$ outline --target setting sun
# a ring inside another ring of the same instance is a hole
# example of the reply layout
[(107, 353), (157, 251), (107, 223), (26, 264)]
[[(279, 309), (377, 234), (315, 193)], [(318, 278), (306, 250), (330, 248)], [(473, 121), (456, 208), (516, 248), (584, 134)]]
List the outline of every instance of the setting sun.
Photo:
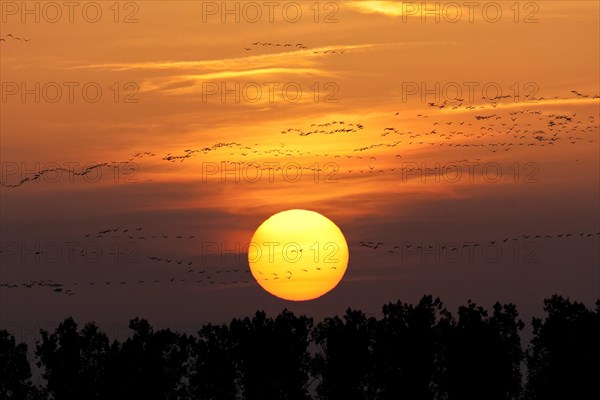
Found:
[(262, 223), (253, 236), (249, 247), (248, 258), (252, 274), (258, 283), (268, 292), (283, 299), (298, 301), (316, 299), (333, 289), (343, 277), (347, 267), (349, 256), (347, 243), (340, 229), (329, 219), (318, 213), (311, 211), (295, 209), (281, 212), (272, 216)]

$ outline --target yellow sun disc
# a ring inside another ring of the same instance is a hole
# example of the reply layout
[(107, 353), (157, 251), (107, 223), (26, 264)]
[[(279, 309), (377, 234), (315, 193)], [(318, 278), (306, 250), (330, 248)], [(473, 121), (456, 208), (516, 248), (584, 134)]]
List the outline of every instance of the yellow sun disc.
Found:
[(347, 242), (341, 231), (331, 220), (316, 212), (298, 209), (294, 209), (275, 214), (262, 223), (253, 235), (248, 250), (248, 260), (252, 274), (261, 287), (271, 294), (286, 300), (300, 301), (318, 298), (333, 289), (341, 280), (347, 268), (349, 257)]

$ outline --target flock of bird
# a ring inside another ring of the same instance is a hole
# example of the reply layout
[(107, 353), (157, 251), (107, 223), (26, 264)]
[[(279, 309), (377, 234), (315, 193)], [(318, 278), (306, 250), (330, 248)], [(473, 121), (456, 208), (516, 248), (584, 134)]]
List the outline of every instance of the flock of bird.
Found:
[[(463, 247), (477, 247), (485, 245), (491, 245), (511, 243), (517, 242), (523, 240), (541, 240), (556, 239), (579, 238), (592, 238), (600, 235), (600, 232), (581, 232), (579, 233), (539, 234), (523, 234), (516, 237), (499, 239), (486, 241), (481, 241), (477, 240), (470, 242), (459, 243), (455, 242), (448, 242), (440, 247), (441, 249)], [(372, 250), (387, 249), (387, 253), (395, 253), (396, 249), (400, 250), (404, 249), (407, 250), (413, 247), (417, 249), (426, 248), (432, 249), (436, 247), (436, 244), (427, 243), (423, 243), (417, 246), (414, 242), (395, 243), (387, 245), (383, 242), (379, 241), (360, 241), (358, 246)]]
[(53, 293), (71, 296), (75, 295), (76, 288), (87, 287), (105, 287), (112, 286), (137, 285), (150, 284), (154, 285), (159, 284), (188, 283), (214, 285), (235, 285), (248, 284), (251, 282), (247, 279), (227, 280), (217, 280), (208, 276), (204, 279), (193, 279), (172, 277), (166, 279), (162, 279), (112, 280), (107, 280), (97, 281), (97, 280), (66, 283), (59, 283), (52, 281), (32, 280), (18, 284), (16, 283), (0, 283), (0, 287), (4, 287), (8, 289), (17, 289), (21, 288), (30, 289), (36, 287), (47, 287), (51, 288)]
[[(24, 177), (14, 183), (0, 182), (0, 186), (8, 188), (17, 188), (27, 183), (36, 181), (42, 179), (45, 175), (49, 175), (59, 173), (64, 173), (71, 176), (76, 176), (83, 177), (88, 175), (97, 170), (105, 168), (112, 170), (117, 170), (122, 175), (131, 175), (137, 171), (137, 167), (132, 162), (137, 158), (152, 157), (156, 156), (156, 153), (148, 152), (138, 152), (126, 161), (120, 162), (114, 161), (99, 163), (91, 165), (80, 171), (63, 167), (46, 168)], [(211, 146), (193, 150), (189, 149), (184, 150), (184, 155), (173, 155), (169, 152), (162, 160), (173, 162), (179, 161), (181, 162), (197, 154), (206, 154), (212, 151), (225, 147), (229, 147), (242, 146), (237, 143), (217, 143)]]
[(24, 177), (15, 183), (8, 183), (0, 182), (0, 186), (8, 188), (14, 188), (19, 187), (29, 182), (33, 182), (38, 180), (49, 174), (64, 173), (68, 175), (83, 177), (102, 168), (106, 168), (119, 171), (122, 175), (127, 175), (135, 171), (136, 169), (134, 165), (127, 165), (127, 163), (122, 163), (111, 161), (113, 162), (105, 162), (91, 165), (80, 171), (63, 167), (45, 168), (29, 176)]
[(22, 288), (31, 289), (35, 287), (50, 288), (54, 293), (63, 294), (70, 296), (74, 295), (74, 292), (70, 289), (65, 288), (65, 284), (55, 282), (54, 280), (31, 280), (22, 284), (0, 283), (0, 287), (4, 287), (9, 289)]
[(120, 239), (123, 238), (144, 240), (152, 238), (153, 239), (167, 239), (171, 238), (180, 239), (194, 239), (196, 235), (182, 234), (169, 235), (164, 233), (148, 235), (141, 235), (142, 227), (131, 228), (127, 227), (117, 227), (115, 228), (110, 228), (101, 230), (95, 233), (88, 233), (84, 234), (84, 237), (89, 238), (95, 238), (99, 239), (106, 238)]
[[(417, 114), (417, 118), (432, 122), (428, 129), (418, 132), (393, 126), (383, 127), (379, 136), (387, 139), (392, 138), (399, 139), (386, 142), (373, 143), (354, 149), (351, 154), (313, 153), (304, 150), (283, 148), (259, 149), (234, 142), (220, 142), (211, 146), (194, 149), (186, 149), (180, 154), (168, 153), (160, 159), (170, 162), (180, 162), (218, 150), (235, 150), (230, 155), (245, 157), (251, 156), (292, 157), (305, 155), (364, 160), (367, 165), (361, 169), (346, 169), (350, 173), (383, 173), (401, 171), (408, 167), (377, 168), (373, 164), (379, 159), (375, 156), (360, 156), (355, 154), (382, 148), (394, 148), (399, 146), (425, 145), (452, 148), (484, 148), (493, 153), (500, 151), (506, 152), (518, 147), (541, 147), (564, 143), (573, 145), (582, 142), (592, 143), (594, 139), (585, 135), (596, 133), (599, 128), (597, 116), (592, 115), (584, 117), (575, 114), (557, 114), (527, 108), (518, 111), (510, 112), (505, 116), (497, 112), (473, 115), (471, 119), (459, 121), (453, 120), (442, 121), (423, 114)], [(194, 261), (151, 255), (147, 259), (152, 262), (184, 266), (187, 275), (157, 279), (111, 280), (59, 283), (52, 280), (32, 280), (22, 283), (0, 283), (0, 287), (11, 289), (49, 288), (53, 293), (74, 296), (74, 287), (111, 286), (176, 283), (184, 282), (211, 285), (247, 285), (253, 281), (247, 277), (252, 271), (243, 267), (229, 267), (210, 270), (205, 266), (201, 269), (194, 269)], [(196, 239), (196, 235), (159, 233), (155, 234), (142, 233), (143, 227), (112, 227), (83, 235), (87, 238), (144, 240), (155, 239)], [(309, 128), (289, 128), (282, 130), (281, 134), (295, 134), (301, 137), (316, 135), (355, 134), (366, 130), (363, 124), (335, 120), (327, 123), (312, 123)], [(60, 167), (41, 170), (14, 183), (0, 182), (1, 187), (14, 188), (39, 180), (48, 174), (59, 172), (82, 177), (103, 168), (115, 169), (124, 167), (122, 163), (112, 161), (92, 165), (80, 171)], [(487, 244), (508, 243), (523, 240), (541, 240), (598, 237), (600, 232), (581, 232), (577, 233), (542, 234), (526, 234), (483, 242), (478, 240), (461, 246), (479, 246)], [(426, 105), (433, 110), (464, 110), (469, 111), (495, 109), (502, 101), (511, 96), (498, 96), (491, 98), (481, 98), (491, 104), (483, 105), (465, 105), (464, 99), (456, 99), (452, 102), (430, 102)], [(383, 249), (390, 253), (409, 246), (434, 248), (431, 243), (395, 243), (389, 244), (379, 241), (360, 241), (357, 246), (373, 250)], [(245, 52), (268, 47), (298, 50), (308, 50), (308, 46), (302, 43), (285, 43), (256, 41), (244, 48)], [(309, 273), (309, 266), (295, 271), (288, 270), (279, 274), (257, 271), (256, 279), (264, 280), (293, 279), (295, 273)], [(157, 156), (153, 151), (136, 152), (128, 161)], [(27, 42), (31, 40), (10, 34), (0, 37), (0, 42), (14, 41)], [(346, 49), (313, 50), (313, 54), (344, 54)], [(598, 95), (591, 96), (572, 89), (572, 94), (577, 98), (600, 99)], [(524, 103), (542, 101), (544, 97), (528, 97)], [(311, 267), (318, 271), (337, 268), (336, 267)], [(545, 128), (533, 127), (533, 122), (541, 122)], [(132, 166), (121, 173), (126, 174), (136, 169)], [(402, 158), (401, 154), (395, 154), (394, 158)], [(319, 168), (302, 167), (308, 169), (324, 170)], [(81, 256), (86, 255), (82, 249)], [(280, 170), (284, 167), (274, 167)]]
[[(184, 283), (214, 285), (224, 285), (233, 286), (246, 285), (254, 281), (247, 276), (252, 273), (249, 269), (241, 267), (235, 267), (233, 266), (226, 269), (217, 269), (210, 271), (206, 269), (196, 270), (192, 268), (187, 271), (187, 277), (181, 277), (171, 276), (170, 278), (156, 279), (112, 280), (90, 280), (83, 282), (59, 283), (52, 280), (32, 280), (18, 284), (14, 283), (0, 283), (0, 287), (4, 287), (10, 289), (42, 287), (50, 288), (55, 293), (70, 296), (75, 295), (75, 287), (89, 287), (98, 286), (102, 287), (113, 286), (153, 284), (151, 285), (162, 284)], [(275, 280), (289, 280), (293, 278), (294, 274), (290, 269), (280, 273), (273, 272), (267, 273), (257, 270), (253, 280), (260, 280), (264, 281)], [(326, 266), (320, 267), (315, 266), (311, 267), (298, 268), (298, 273), (307, 273), (311, 270), (318, 271), (337, 269), (337, 266)], [(155, 261), (160, 259), (149, 255), (149, 259)], [(197, 278), (188, 274), (198, 274)]]
[(252, 50), (254, 46), (255, 47), (261, 46), (262, 47), (280, 47), (287, 48), (304, 49), (308, 49), (308, 48), (305, 44), (301, 43), (295, 43), (297, 44), (289, 43), (281, 43), (265, 42), (257, 41), (257, 42), (250, 43), (252, 47), (247, 47), (243, 48), (247, 51), (248, 51)]
[[(185, 149), (179, 154), (168, 153), (160, 159), (170, 162), (183, 162), (192, 158), (220, 150), (230, 150), (229, 155), (238, 158), (243, 165), (245, 157), (289, 158), (306, 156), (332, 158), (361, 159), (356, 153), (369, 152), (379, 149), (413, 146), (424, 146), (461, 149), (485, 149), (492, 153), (505, 152), (518, 149), (541, 148), (561, 144), (574, 145), (580, 143), (591, 143), (595, 141), (595, 135), (600, 127), (597, 115), (582, 116), (577, 113), (552, 113), (533, 108), (524, 102), (522, 109), (503, 113), (496, 109), (490, 112), (466, 113), (466, 117), (461, 120), (451, 119), (452, 114), (441, 114), (435, 117), (420, 113), (414, 117), (426, 126), (417, 130), (403, 129), (394, 125), (381, 127), (379, 135), (382, 141), (355, 148), (348, 154), (318, 153), (298, 148), (289, 148), (282, 142), (280, 146), (268, 148), (255, 143), (249, 146), (236, 142), (219, 142), (207, 147)], [(367, 130), (364, 124), (358, 122), (348, 123), (341, 119), (323, 123), (312, 123), (306, 128), (294, 127), (279, 131), (283, 135), (292, 133), (304, 138), (316, 135), (366, 135), (370, 132), (377, 132), (376, 128)], [(64, 168), (46, 169), (25, 177), (15, 183), (0, 182), (3, 187), (14, 188), (39, 179), (45, 175), (59, 171), (79, 176), (84, 176), (99, 168), (123, 168), (123, 164), (112, 161), (93, 165), (79, 172), (71, 171)], [(344, 172), (361, 174), (388, 173), (398, 172), (402, 169), (396, 167), (376, 168), (370, 163), (360, 168), (347, 168)], [(448, 101), (428, 103), (428, 108), (440, 111), (449, 107), (455, 108), (462, 105), (452, 106)], [(157, 156), (156, 152), (145, 151), (134, 154), (127, 162)], [(598, 98), (572, 89), (571, 93), (577, 98)], [(302, 169), (317, 171), (321, 169), (308, 166)], [(261, 169), (266, 170), (273, 167), (263, 165)], [(500, 101), (505, 96), (488, 100)], [(483, 108), (487, 111), (490, 106), (476, 106)], [(123, 169), (122, 175), (131, 173)], [(129, 169), (134, 170), (135, 166), (131, 165)]]
[[(417, 145), (441, 146), (459, 148), (488, 148), (493, 154), (499, 150), (508, 151), (519, 147), (550, 146), (561, 140), (571, 144), (595, 142), (591, 135), (599, 129), (596, 116), (591, 115), (583, 118), (576, 118), (578, 113), (568, 114), (555, 114), (527, 109), (508, 113), (508, 119), (496, 114), (474, 115), (474, 121), (457, 121), (433, 122), (429, 130), (418, 132), (407, 130), (401, 130), (395, 127), (384, 127), (380, 137), (395, 136), (404, 138), (393, 142), (377, 143), (354, 149), (354, 152), (361, 152), (383, 147), (391, 147)], [(533, 129), (531, 121), (518, 122), (520, 113), (529, 117), (533, 116), (544, 123), (546, 129)], [(449, 142), (451, 139), (475, 138), (478, 142)], [(428, 118), (428, 116), (420, 114), (417, 117)], [(484, 138), (492, 141), (480, 143)], [(500, 142), (495, 138), (506, 138)], [(441, 128), (444, 124), (448, 129)]]
[[(226, 269), (218, 269), (211, 271), (205, 269), (199, 270), (191, 269), (187, 270), (188, 274), (198, 273), (199, 277), (179, 277), (173, 276), (163, 279), (108, 280), (99, 281), (95, 280), (82, 282), (60, 283), (50, 280), (32, 280), (18, 284), (14, 283), (0, 283), (0, 287), (11, 289), (25, 288), (30, 289), (38, 287), (51, 289), (53, 293), (75, 296), (75, 287), (111, 286), (122, 286), (127, 285), (188, 283), (197, 284), (235, 286), (252, 284), (252, 280), (246, 276), (251, 273), (250, 269), (239, 267), (230, 267)], [(486, 244), (509, 243), (525, 239), (561, 239), (581, 237), (588, 238), (599, 236), (600, 232), (590, 233), (583, 232), (579, 233), (563, 233), (551, 235), (531, 234), (524, 234), (517, 237), (492, 240), (486, 242), (476, 241), (462, 244), (450, 243), (440, 246), (441, 249), (450, 248), (451, 250), (460, 247), (478, 247)], [(290, 270), (279, 273), (258, 271), (254, 279), (266, 281), (273, 280), (291, 280), (295, 274)], [(396, 249), (432, 249), (437, 248), (435, 244), (422, 243), (420, 246), (415, 243), (403, 243), (394, 245), (391, 249), (387, 250), (388, 253), (395, 253)], [(374, 250), (385, 248), (393, 245), (386, 246), (384, 242), (360, 241), (358, 246)], [(298, 268), (298, 272), (307, 273), (312, 268), (316, 271), (338, 268), (334, 266), (314, 267)], [(164, 260), (150, 255), (149, 260), (158, 261)], [(239, 273), (244, 274), (240, 278)]]
[[(302, 43), (290, 43), (268, 42), (258, 41), (250, 43), (249, 47), (244, 47), (244, 51), (251, 51), (258, 48), (263, 48), (268, 47), (288, 49), (299, 50), (306, 50), (310, 48)], [(332, 48), (334, 49), (320, 50), (313, 50), (312, 52), (315, 54), (343, 54), (348, 50), (344, 49)]]
[(22, 42), (28, 42), (31, 40), (22, 37), (16, 36), (10, 33), (8, 35), (7, 33), (4, 37), (0, 37), (0, 42), (7, 42), (7, 40), (14, 40)]
[[(576, 113), (549, 113), (526, 105), (521, 109), (504, 113), (495, 107), (505, 96), (485, 99), (492, 103), (492, 110), (487, 106), (471, 106), (463, 107), (463, 103), (430, 102), (427, 107), (440, 112), (447, 108), (457, 109), (462, 107), (469, 111), (481, 109), (460, 121), (448, 119), (453, 114), (444, 114), (434, 117), (423, 114), (416, 115), (427, 127), (418, 131), (402, 129), (395, 126), (385, 126), (380, 129), (379, 138), (392, 139), (354, 149), (350, 154), (318, 153), (286, 147), (284, 143), (272, 148), (258, 148), (259, 144), (248, 146), (235, 142), (220, 142), (208, 147), (183, 150), (182, 154), (167, 154), (160, 159), (170, 162), (180, 162), (218, 150), (230, 150), (229, 155), (241, 157), (258, 156), (291, 158), (299, 156), (318, 156), (334, 159), (339, 158), (361, 160), (367, 165), (363, 168), (348, 169), (348, 173), (378, 173), (397, 172), (411, 167), (400, 166), (381, 168), (374, 166), (381, 156), (356, 154), (380, 148), (393, 148), (398, 146), (415, 145), (443, 146), (451, 148), (486, 148), (493, 152), (500, 150), (507, 151), (517, 147), (548, 146), (561, 143), (570, 144), (595, 142), (593, 134), (599, 132), (598, 115), (583, 116)], [(211, 285), (237, 285), (251, 283), (247, 275), (251, 271), (241, 267), (231, 267), (211, 270), (206, 266), (196, 270), (193, 260), (183, 260), (178, 258), (150, 255), (147, 261), (181, 266), (187, 269), (185, 276), (155, 279), (119, 280), (76, 282), (67, 285), (48, 280), (34, 280), (20, 284), (1, 283), (0, 287), (13, 289), (42, 287), (51, 289), (53, 293), (74, 296), (74, 287), (101, 285), (155, 284), (183, 282)], [(125, 239), (145, 241), (152, 239), (166, 239), (185, 240), (196, 239), (196, 235), (188, 234), (148, 233), (141, 227), (112, 227), (83, 235), (87, 238), (106, 239)], [(306, 128), (289, 128), (280, 132), (285, 135), (291, 133), (304, 137), (315, 135), (329, 135), (366, 133), (363, 123), (334, 120), (329, 122), (311, 124)], [(123, 168), (122, 163), (112, 162), (92, 164), (79, 172), (60, 167), (41, 170), (14, 183), (0, 183), (3, 187), (14, 188), (40, 179), (47, 174), (61, 172), (77, 176), (85, 176), (101, 168)], [(486, 244), (509, 243), (525, 239), (538, 240), (597, 237), (600, 233), (579, 232), (575, 233), (543, 234), (527, 234), (484, 242), (478, 241), (463, 244), (463, 246), (482, 246)], [(393, 253), (405, 246), (434, 248), (434, 244), (394, 243), (390, 244), (380, 241), (360, 241), (358, 247), (374, 250), (380, 249)], [(281, 274), (274, 273), (257, 277), (264, 280), (293, 279), (294, 271), (287, 271)], [(133, 154), (128, 163), (137, 159), (157, 157), (156, 152), (144, 151)], [(599, 98), (573, 90), (572, 94), (577, 98)], [(307, 268), (301, 268), (297, 273), (308, 272)], [(393, 158), (402, 159), (402, 154), (395, 154)], [(324, 170), (317, 167), (303, 167), (307, 169)], [(86, 256), (82, 249), (81, 255)]]
[(343, 54), (347, 51), (344, 49), (345, 50), (339, 49), (334, 49), (330, 50), (325, 50), (317, 51), (313, 51), (314, 54)]
[[(175, 258), (147, 256), (148, 260), (152, 262), (162, 262), (175, 265), (182, 265), (184, 270), (174, 269), (185, 275), (158, 279), (151, 278), (128, 280), (90, 280), (83, 282), (59, 283), (52, 280), (32, 280), (18, 284), (14, 283), (0, 283), (0, 287), (11, 289), (25, 288), (30, 289), (38, 287), (51, 289), (53, 293), (71, 296), (75, 295), (75, 288), (99, 286), (103, 287), (128, 285), (188, 283), (195, 284), (235, 286), (250, 284), (254, 281), (247, 276), (252, 272), (245, 266), (230, 266), (222, 268), (212, 268), (208, 266), (197, 269), (193, 267), (193, 261), (176, 260)], [(434, 249), (438, 247), (442, 249), (456, 250), (460, 247), (470, 247), (474, 248), (486, 245), (509, 244), (524, 240), (574, 239), (579, 238), (587, 239), (600, 236), (600, 232), (566, 232), (555, 234), (524, 234), (512, 237), (485, 241), (476, 240), (471, 242), (450, 242), (442, 244), (438, 242), (435, 244), (422, 242), (418, 243), (412, 242), (388, 243), (381, 241), (359, 241), (355, 246), (372, 250), (385, 250), (389, 253), (395, 253), (400, 250), (429, 249)], [(266, 273), (257, 270), (254, 280), (292, 280), (296, 273), (307, 273), (311, 270), (320, 271), (338, 268), (334, 266), (328, 266), (297, 267), (294, 271), (288, 270), (278, 273), (274, 272)], [(141, 232), (143, 227), (135, 228), (113, 228), (100, 230), (96, 233), (101, 236), (111, 233), (127, 233), (131, 231)], [(154, 237), (169, 237), (184, 238), (184, 235), (162, 235)], [(187, 235), (188, 238), (195, 238), (195, 235)], [(86, 238), (92, 234), (85, 234)]]
[[(591, 97), (590, 95), (581, 93), (575, 90), (573, 90), (570, 92), (574, 94), (578, 97), (583, 98), (587, 98)], [(600, 95), (596, 95), (591, 98), (595, 99), (600, 99)]]
[[(347, 124), (343, 121), (335, 121), (325, 123), (317, 124), (314, 123), (310, 125), (314, 129), (309, 131), (305, 131), (301, 129), (293, 128), (289, 128), (280, 132), (283, 134), (295, 133), (301, 136), (309, 136), (313, 134), (321, 134), (328, 135), (340, 133), (346, 133), (357, 132), (365, 127), (359, 123), (351, 123)], [(343, 126), (345, 127), (333, 128), (329, 127), (339, 126)], [(330, 129), (323, 129), (324, 128), (330, 128)], [(317, 128), (322, 128), (320, 129), (316, 129)]]
[(235, 142), (227, 143), (220, 142), (211, 146), (198, 149), (188, 149), (184, 150), (184, 154), (180, 155), (173, 155), (169, 153), (161, 159), (168, 161), (175, 162), (177, 161), (182, 162), (186, 159), (190, 158), (198, 154), (206, 154), (210, 152), (218, 149), (225, 148), (240, 147), (241, 145)]
[[(0, 287), (4, 287), (8, 289), (14, 289), (23, 288), (30, 289), (36, 287), (50, 287), (53, 293), (71, 296), (75, 295), (75, 287), (106, 287), (110, 286), (139, 285), (149, 284), (153, 285), (162, 284), (177, 284), (181, 283), (200, 284), (220, 286), (237, 286), (250, 284), (254, 281), (247, 278), (236, 278), (228, 279), (222, 275), (219, 277), (207, 275), (205, 278), (183, 278), (173, 277), (165, 279), (119, 280), (87, 281), (83, 282), (59, 283), (52, 281), (40, 281), (32, 280), (18, 284), (16, 283), (0, 283)], [(259, 276), (254, 277), (254, 280), (261, 280), (265, 281), (283, 279), (291, 280), (293, 276), (292, 271), (286, 271), (280, 275), (276, 273), (272, 273), (268, 276), (263, 277)], [(304, 268), (299, 271), (307, 273), (309, 270)], [(320, 271), (325, 268), (316, 267), (315, 270)], [(329, 267), (329, 269), (336, 269), (336, 267)], [(248, 269), (244, 272), (250, 273)]]

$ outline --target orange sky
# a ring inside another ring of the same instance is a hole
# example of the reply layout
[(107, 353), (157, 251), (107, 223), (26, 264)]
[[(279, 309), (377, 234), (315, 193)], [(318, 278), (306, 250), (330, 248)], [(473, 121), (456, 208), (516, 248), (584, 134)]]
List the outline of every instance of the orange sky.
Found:
[[(117, 23), (110, 2), (99, 2), (103, 14), (97, 24), (86, 21), (78, 4), (69, 23), (67, 8), (56, 24), (48, 21), (53, 11), (40, 1), (40, 22), (23, 13), (21, 2), (3, 1), (0, 41), (2, 93), (0, 119), (3, 184), (12, 184), (51, 163), (85, 165), (121, 162), (137, 171), (130, 183), (126, 172), (102, 168), (102, 178), (92, 183), (64, 174), (58, 183), (46, 178), (14, 188), (1, 187), (2, 241), (63, 239), (101, 230), (106, 224), (137, 225), (160, 232), (185, 232), (222, 242), (245, 242), (263, 219), (283, 209), (304, 208), (322, 212), (341, 226), (351, 246), (348, 292), (340, 291), (332, 303), (345, 305), (355, 292), (377, 304), (398, 295), (396, 286), (373, 298), (371, 285), (354, 287), (352, 281), (389, 281), (389, 271), (404, 278), (407, 270), (370, 271), (359, 240), (457, 240), (497, 238), (504, 235), (576, 229), (598, 231), (599, 138), (600, 48), (599, 2), (592, 1), (556, 1), (520, 2), (518, 17), (508, 1), (498, 1), (503, 16), (494, 24), (481, 6), (474, 9), (471, 23), (468, 7), (462, 6), (463, 17), (456, 23), (447, 22), (456, 14), (424, 15), (413, 4), (388, 1), (319, 2), (319, 22), (315, 22), (313, 2), (297, 2), (303, 14), (297, 23), (288, 22), (277, 8), (272, 23), (267, 20), (268, 8), (259, 1), (264, 18), (254, 24), (242, 13), (238, 24), (231, 15), (221, 22), (221, 2), (167, 1), (121, 2)], [(575, 295), (593, 297), (598, 288), (598, 273), (588, 267), (599, 257), (590, 247), (578, 250), (584, 261), (583, 273), (573, 274), (560, 269), (539, 292), (572, 288)], [(455, 181), (443, 175), (441, 182), (405, 168), (428, 167), (462, 165), (463, 176)], [(263, 89), (258, 102), (205, 92), (224, 85)], [(408, 272), (408, 286), (421, 293), (431, 291), (426, 279)], [(95, 104), (84, 99), (81, 88), (91, 84), (102, 89), (102, 97)], [(503, 168), (497, 183), (482, 178), (482, 168), (493, 164)], [(33, 279), (29, 272), (2, 269), (3, 281)], [(286, 101), (280, 87), (301, 87), (302, 97), (298, 102)], [(198, 257), (199, 249), (164, 246), (163, 251)], [(500, 286), (492, 290), (481, 277), (480, 293), (505, 294)], [(22, 89), (40, 84), (40, 103), (32, 93), (23, 97)], [(447, 292), (458, 299), (470, 294), (463, 285)], [(437, 84), (446, 91), (422, 96), (421, 88), (435, 88)], [(256, 182), (242, 172), (256, 174), (256, 164), (264, 169)], [(221, 178), (222, 164), (239, 169)], [(493, 96), (497, 87), (505, 97), (489, 101), (481, 96)], [(58, 102), (51, 101), (56, 86), (64, 88)], [(467, 179), (468, 163), (474, 166), (474, 181)], [(233, 296), (260, 296), (254, 289)], [(185, 155), (190, 150), (191, 157), (170, 161), (164, 158)], [(383, 253), (381, 266), (394, 265)], [(69, 101), (68, 84), (73, 86), (74, 101)], [(462, 100), (455, 101), (455, 88), (460, 87)], [(268, 179), (269, 165), (273, 165), (273, 183)], [(143, 257), (158, 249), (144, 247)], [(215, 5), (217, 14), (202, 14)], [(535, 181), (523, 184), (530, 172)], [(328, 14), (338, 22), (324, 23)], [(221, 315), (234, 313), (225, 305)], [(134, 104), (124, 101), (133, 92)], [(561, 286), (567, 276), (572, 286)], [(517, 297), (527, 298), (525, 287)], [(120, 89), (115, 103), (115, 82)], [(301, 170), (299, 181), (290, 178)], [(268, 87), (276, 87), (270, 100)], [(286, 180), (280, 167), (288, 167)], [(545, 257), (556, 259), (549, 249)], [(515, 183), (515, 164), (520, 174)]]

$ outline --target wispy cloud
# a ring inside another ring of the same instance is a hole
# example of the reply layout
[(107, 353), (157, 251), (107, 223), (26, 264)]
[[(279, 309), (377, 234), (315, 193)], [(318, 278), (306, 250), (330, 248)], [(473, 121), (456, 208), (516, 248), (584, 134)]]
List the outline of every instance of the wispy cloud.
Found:
[(261, 68), (259, 69), (212, 72), (203, 74), (185, 75), (170, 76), (148, 80), (141, 85), (142, 92), (161, 91), (168, 94), (178, 94), (176, 95), (197, 93), (201, 90), (203, 83), (210, 82), (211, 79), (217, 80), (223, 80), (235, 78), (248, 78), (268, 75), (271, 78), (287, 75), (295, 75), (306, 76), (310, 75), (319, 76), (332, 76), (332, 73), (324, 70), (312, 68)]
[(381, 14), (394, 17), (403, 16), (421, 16), (413, 10), (417, 10), (421, 7), (421, 3), (400, 2), (394, 1), (352, 1), (347, 4), (348, 6), (362, 13), (371, 14)]
[(114, 71), (122, 71), (138, 69), (141, 70), (191, 70), (201, 68), (214, 70), (251, 68), (256, 69), (275, 63), (277, 65), (288, 62), (292, 63), (296, 66), (307, 66), (312, 65), (319, 59), (315, 57), (315, 52), (321, 52), (333, 50), (363, 50), (375, 47), (377, 44), (361, 44), (357, 45), (324, 46), (310, 49), (239, 57), (209, 60), (163, 61), (128, 63), (114, 63), (79, 65), (70, 67), (70, 69), (94, 69)]
[[(367, 14), (379, 14), (391, 17), (414, 18), (420, 18), (426, 15), (433, 16), (432, 12), (439, 10), (440, 15), (445, 12), (439, 2), (426, 2), (379, 0), (367, 1), (351, 1), (346, 4), (349, 7), (360, 13)], [(576, 17), (581, 19), (593, 17), (595, 11), (597, 12), (598, 7), (596, 2), (577, 2), (545, 2), (543, 18), (569, 18)], [(457, 7), (465, 8), (461, 13), (466, 13), (466, 5), (458, 3)], [(474, 13), (475, 17), (481, 16), (481, 13)], [(476, 10), (479, 3), (474, 3)]]
[(599, 100), (596, 98), (589, 97), (587, 98), (541, 98), (534, 101), (525, 101), (505, 103), (492, 103), (485, 105), (478, 106), (476, 110), (472, 110), (465, 107), (461, 107), (454, 109), (447, 107), (439, 111), (442, 113), (471, 113), (475, 111), (501, 109), (511, 109), (527, 107), (552, 106), (553, 105), (575, 105), (598, 104)]

